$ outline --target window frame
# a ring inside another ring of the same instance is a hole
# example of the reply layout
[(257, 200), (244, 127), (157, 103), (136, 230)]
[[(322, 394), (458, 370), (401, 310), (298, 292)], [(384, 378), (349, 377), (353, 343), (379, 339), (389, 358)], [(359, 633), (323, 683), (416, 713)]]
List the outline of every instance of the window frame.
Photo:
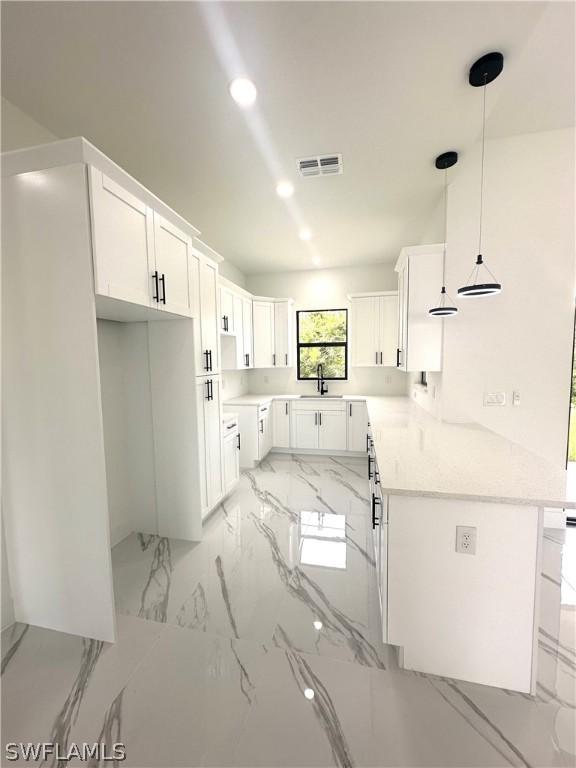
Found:
[[(346, 381), (348, 378), (348, 343), (349, 339), (348, 322), (348, 308), (327, 308), (325, 309), (316, 309), (298, 310), (296, 311), (297, 373), (297, 380), (302, 381), (317, 381), (317, 378), (305, 377), (301, 376), (300, 353), (300, 348), (325, 347), (344, 347), (344, 377), (324, 377), (324, 381)], [(346, 321), (346, 339), (342, 342), (300, 342), (299, 329), (300, 331), (300, 313), (311, 313), (313, 312), (344, 312)]]

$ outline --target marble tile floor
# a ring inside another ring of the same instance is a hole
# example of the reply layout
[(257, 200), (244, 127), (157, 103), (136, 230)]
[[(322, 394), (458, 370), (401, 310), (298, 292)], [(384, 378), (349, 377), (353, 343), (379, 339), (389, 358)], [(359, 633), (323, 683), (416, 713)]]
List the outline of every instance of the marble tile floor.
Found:
[(112, 550), (119, 635), (114, 646), (20, 624), (5, 631), (2, 640), (2, 742), (54, 741), (62, 745), (85, 742), (125, 742), (127, 758), (121, 765), (141, 767), (209, 766), (574, 766), (576, 649), (574, 638), (576, 588), (564, 553), (574, 548), (575, 532), (545, 531), (538, 691), (535, 697), (398, 670), (394, 649), (382, 645), (364, 460), (273, 454), (257, 469), (243, 474), (237, 490), (206, 522), (205, 538), (199, 545), (136, 533)]

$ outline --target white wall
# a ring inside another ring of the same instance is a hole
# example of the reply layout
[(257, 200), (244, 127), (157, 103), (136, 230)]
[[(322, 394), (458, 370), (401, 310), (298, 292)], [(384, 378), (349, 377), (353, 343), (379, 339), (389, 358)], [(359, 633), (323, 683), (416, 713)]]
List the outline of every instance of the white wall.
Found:
[(246, 277), (232, 262), (225, 260), (219, 264), (219, 274), (241, 287), (246, 288)]
[(148, 533), (158, 532), (155, 500), (153, 438), (147, 328), (147, 323), (120, 323), (98, 319), (98, 344), (103, 413), (110, 533), (112, 547), (133, 531)]
[[(247, 289), (256, 295), (294, 298), (296, 310), (348, 308), (347, 294), (378, 290), (396, 290), (397, 278), (391, 263), (347, 268), (298, 271), (283, 273), (266, 273), (247, 277)], [(408, 380), (405, 374), (393, 368), (374, 369), (370, 368), (353, 368), (349, 366), (349, 379), (344, 382), (329, 382), (329, 391), (336, 394), (345, 393), (392, 395), (405, 395)], [(303, 393), (312, 392), (315, 386), (315, 382), (302, 382), (297, 380), (296, 367), (289, 369), (272, 369), (249, 371), (249, 388), (251, 392)]]
[(1, 108), (1, 146), (2, 152), (50, 142), (58, 139), (55, 135), (9, 101), (2, 97)]
[[(451, 421), (476, 421), (560, 465), (564, 465), (567, 435), (574, 309), (574, 131), (568, 129), (487, 141), (486, 154), (484, 235), (483, 252), (486, 262), (503, 285), (503, 294), (487, 298), (458, 300), (459, 315), (444, 320), (444, 368), (442, 374), (430, 374), (429, 379), (436, 391), (435, 399), (411, 386), (411, 394), (436, 415)], [(447, 290), (454, 298), (458, 287), (466, 282), (477, 254), (479, 160), (479, 145), (462, 154), (449, 188)], [(505, 407), (483, 407), (483, 392), (504, 391), (508, 400)], [(512, 391), (519, 390), (521, 401), (517, 408), (511, 405)]]

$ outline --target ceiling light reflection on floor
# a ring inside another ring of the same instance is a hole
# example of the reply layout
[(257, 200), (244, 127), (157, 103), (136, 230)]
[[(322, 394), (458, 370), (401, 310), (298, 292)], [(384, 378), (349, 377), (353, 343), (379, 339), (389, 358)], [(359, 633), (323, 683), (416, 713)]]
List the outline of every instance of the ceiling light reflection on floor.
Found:
[(308, 688), (307, 687), (304, 691), (304, 695), (308, 700), (312, 700), (314, 697), (315, 693), (312, 689)]

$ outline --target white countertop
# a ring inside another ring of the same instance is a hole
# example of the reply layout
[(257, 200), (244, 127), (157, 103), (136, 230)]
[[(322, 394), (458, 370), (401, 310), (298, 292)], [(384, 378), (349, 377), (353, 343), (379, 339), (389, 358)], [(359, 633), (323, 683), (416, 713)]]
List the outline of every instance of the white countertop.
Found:
[[(297, 400), (316, 399), (315, 393), (311, 393), (302, 398), (300, 394), (248, 394), (225, 400), (223, 406), (252, 405), (260, 405), (276, 399), (287, 400)], [(330, 397), (317, 395), (317, 399), (321, 399), (332, 401), (350, 401), (367, 400), (368, 398), (362, 395), (344, 395), (336, 397)]]
[(547, 507), (563, 507), (576, 508), (576, 492), (569, 486), (567, 473), (520, 446), (495, 433), (476, 424), (450, 424), (438, 421), (408, 398), (402, 397), (367, 397), (367, 402), (383, 493), (464, 498), (487, 501), (530, 504)]

